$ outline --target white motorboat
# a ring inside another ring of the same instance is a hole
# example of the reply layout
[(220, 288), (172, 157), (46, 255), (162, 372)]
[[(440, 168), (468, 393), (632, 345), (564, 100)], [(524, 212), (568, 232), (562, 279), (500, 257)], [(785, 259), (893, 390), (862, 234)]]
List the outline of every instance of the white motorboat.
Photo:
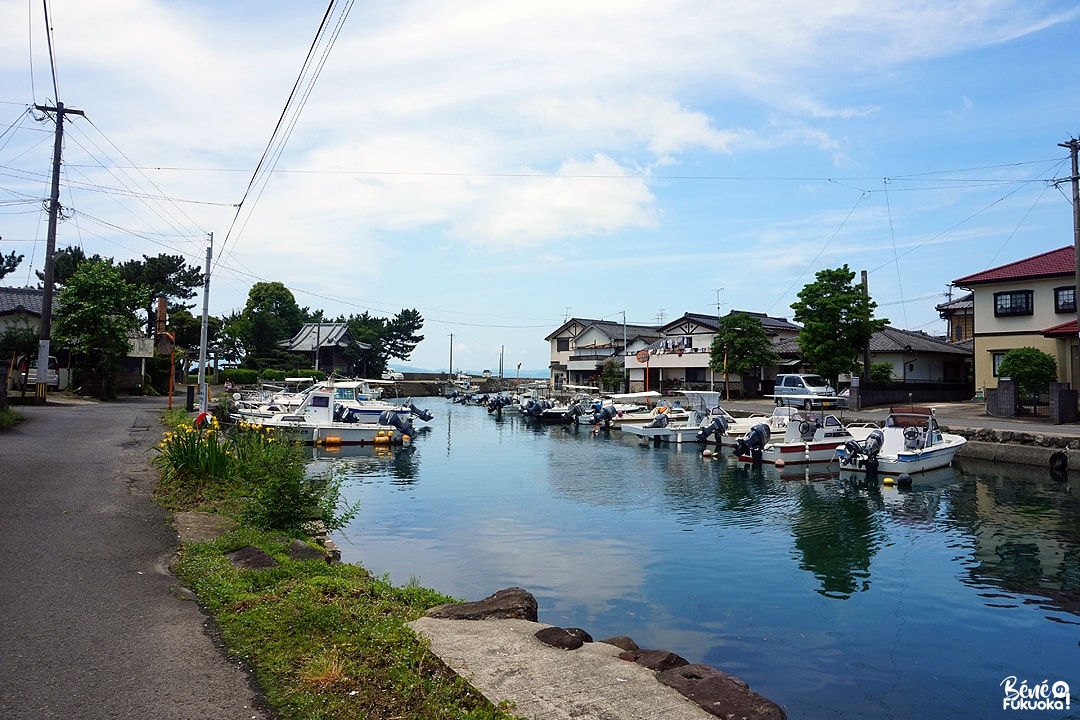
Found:
[(884, 473), (892, 475), (906, 474), (910, 475), (948, 466), (967, 440), (962, 436), (944, 433), (938, 423), (933, 408), (916, 406), (892, 407), (885, 421), (885, 426), (868, 437), (856, 442), (848, 441), (836, 448), (836, 455), (844, 469), (873, 473)]
[(237, 419), (252, 421), (287, 413), (295, 413), (306, 401), (309, 394), (316, 390), (326, 390), (332, 393), (334, 410), (349, 422), (377, 422), (384, 412), (391, 412), (405, 419), (416, 418), (427, 422), (433, 417), (429, 411), (419, 409), (411, 402), (396, 404), (381, 400), (382, 389), (377, 386), (386, 382), (366, 379), (345, 380), (329, 379), (298, 391), (277, 393), (264, 401), (240, 399), (232, 413)]
[(307, 391), (299, 407), (265, 417), (241, 417), (240, 421), (252, 425), (280, 430), (296, 441), (311, 445), (354, 445), (407, 444), (415, 434), (411, 421), (394, 412), (386, 411), (374, 422), (367, 422), (352, 418), (343, 405), (335, 402), (335, 388), (331, 386), (317, 386)]
[[(735, 441), (733, 452), (739, 460), (747, 462), (759, 462), (781, 465), (829, 462), (835, 458), (837, 445), (853, 441), (862, 442), (876, 429), (869, 425), (845, 426), (836, 415), (786, 408), (777, 408), (773, 416), (776, 422), (782, 422), (782, 434), (777, 438), (769, 422), (761, 422), (755, 425), (742, 437)], [(786, 416), (777, 414), (781, 410), (791, 411)]]

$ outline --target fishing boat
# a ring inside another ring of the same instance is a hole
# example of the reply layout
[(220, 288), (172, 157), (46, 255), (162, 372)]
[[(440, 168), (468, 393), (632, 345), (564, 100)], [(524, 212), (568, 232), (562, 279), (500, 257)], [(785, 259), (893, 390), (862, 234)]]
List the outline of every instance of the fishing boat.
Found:
[(848, 441), (834, 449), (842, 468), (869, 473), (884, 473), (895, 475), (920, 473), (948, 466), (966, 441), (964, 437), (943, 432), (938, 422), (933, 408), (916, 406), (891, 407), (884, 427), (865, 438), (854, 442)]
[(280, 430), (294, 441), (310, 445), (377, 445), (408, 444), (416, 433), (411, 421), (394, 412), (386, 411), (374, 422), (363, 421), (349, 414), (349, 409), (335, 401), (334, 387), (322, 386), (313, 388), (305, 393), (305, 398), (299, 407), (265, 417), (251, 417), (241, 418), (242, 422), (255, 426)]
[(297, 391), (283, 391), (266, 398), (257, 397), (238, 400), (231, 414), (238, 420), (252, 421), (295, 412), (304, 404), (309, 394), (315, 390), (326, 390), (332, 393), (333, 403), (347, 411), (348, 421), (377, 422), (384, 412), (391, 412), (405, 419), (418, 419), (426, 422), (433, 418), (429, 410), (417, 408), (411, 401), (403, 403), (391, 403), (381, 399), (382, 391), (380, 385), (387, 382), (367, 379), (342, 380), (338, 379), (329, 379)]
[(876, 429), (871, 425), (846, 426), (833, 414), (810, 412), (795, 408), (776, 408), (789, 411), (784, 421), (782, 434), (778, 437), (767, 422), (758, 423), (734, 443), (733, 453), (740, 461), (769, 463), (781, 466), (793, 464), (822, 463), (835, 459), (838, 444), (864, 440)]

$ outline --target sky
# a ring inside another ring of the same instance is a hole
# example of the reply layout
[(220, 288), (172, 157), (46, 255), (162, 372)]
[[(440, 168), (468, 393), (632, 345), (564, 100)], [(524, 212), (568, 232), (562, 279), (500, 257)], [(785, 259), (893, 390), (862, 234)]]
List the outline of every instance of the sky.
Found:
[(58, 249), (72, 246), (121, 261), (168, 252), (201, 269), (214, 234), (209, 313), (220, 317), (242, 309), (254, 282), (282, 282), (305, 308), (328, 316), (420, 311), (425, 337), (403, 367), (476, 371), (544, 371), (550, 358), (546, 336), (572, 316), (654, 326), (685, 314), (749, 311), (792, 319), (791, 304), (821, 269), (865, 270), (878, 315), (898, 328), (945, 334), (935, 306), (949, 299), (951, 280), (1073, 243), (1073, 219), (1066, 142), (1080, 134), (1080, 4), (1032, 0), (609, 1), (410, 0), (322, 4), (261, 0), (0, 0), (0, 253), (26, 257), (4, 285), (35, 285), (45, 251), (54, 122), (32, 106), (63, 104), (86, 115), (66, 115)]

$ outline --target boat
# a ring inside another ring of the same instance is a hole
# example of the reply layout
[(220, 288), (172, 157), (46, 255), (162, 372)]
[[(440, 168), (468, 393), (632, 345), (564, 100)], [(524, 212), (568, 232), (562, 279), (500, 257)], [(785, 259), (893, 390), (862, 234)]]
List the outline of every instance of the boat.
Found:
[(410, 420), (387, 410), (374, 422), (359, 421), (349, 414), (346, 407), (335, 401), (335, 386), (316, 386), (305, 393), (305, 398), (299, 407), (265, 417), (241, 417), (241, 422), (254, 426), (279, 430), (295, 441), (309, 445), (379, 445), (408, 444), (417, 433)]
[[(863, 441), (876, 429), (869, 425), (845, 426), (836, 415), (809, 411), (784, 406), (776, 411), (788, 411), (779, 440), (774, 440), (776, 435), (768, 422), (758, 422), (742, 437), (735, 441), (733, 453), (740, 461), (783, 465), (828, 462), (835, 459), (837, 445), (853, 441)], [(778, 417), (775, 411), (773, 417)]]
[(848, 441), (834, 449), (842, 468), (869, 473), (882, 473), (898, 476), (904, 474), (910, 475), (949, 466), (959, 450), (967, 442), (964, 437), (943, 432), (938, 422), (933, 407), (912, 406), (891, 407), (883, 427), (860, 441), (854, 442)]
[(239, 399), (231, 414), (237, 419), (250, 421), (298, 411), (312, 391), (323, 389), (332, 392), (334, 404), (344, 409), (347, 421), (377, 422), (384, 412), (391, 412), (405, 419), (415, 418), (426, 422), (432, 419), (431, 412), (416, 407), (411, 401), (397, 404), (381, 400), (382, 391), (379, 385), (387, 382), (367, 379), (356, 379), (344, 380), (332, 378), (297, 391), (284, 390), (267, 398), (260, 396)]

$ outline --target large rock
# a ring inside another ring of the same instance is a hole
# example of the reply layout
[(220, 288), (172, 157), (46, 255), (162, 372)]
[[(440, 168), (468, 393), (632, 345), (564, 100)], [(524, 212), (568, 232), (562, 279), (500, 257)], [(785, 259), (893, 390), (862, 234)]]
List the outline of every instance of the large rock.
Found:
[(639, 650), (628, 650), (618, 655), (620, 659), (636, 663), (654, 671), (660, 672), (688, 665), (689, 661), (672, 652), (663, 650)]
[(254, 570), (265, 569), (277, 566), (279, 563), (271, 556), (262, 550), (252, 545), (248, 545), (238, 550), (226, 554), (226, 556), (234, 566), (244, 569), (250, 569)]
[(593, 642), (592, 638), (585, 630), (578, 628), (563, 628), (555, 626), (539, 629), (534, 635), (539, 640), (550, 646), (566, 650), (575, 650), (581, 647), (586, 642)]
[(737, 718), (749, 720), (786, 720), (786, 713), (779, 705), (750, 690), (745, 682), (705, 664), (690, 664), (658, 673), (657, 678), (663, 683), (675, 689), (711, 714), (723, 718)]
[(517, 619), (537, 622), (538, 605), (534, 596), (523, 588), (511, 587), (499, 591), (482, 600), (474, 602), (445, 604), (431, 608), (425, 613), (428, 617), (444, 619), (473, 620), (496, 619)]

